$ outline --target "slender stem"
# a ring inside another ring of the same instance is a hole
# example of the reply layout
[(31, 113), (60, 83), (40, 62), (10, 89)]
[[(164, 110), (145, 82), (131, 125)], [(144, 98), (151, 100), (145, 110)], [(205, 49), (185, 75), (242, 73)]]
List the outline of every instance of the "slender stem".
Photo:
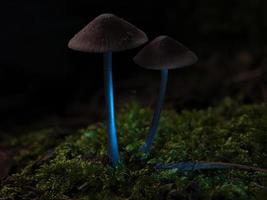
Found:
[(108, 153), (112, 166), (116, 166), (119, 160), (119, 154), (117, 138), (115, 120), (114, 98), (113, 94), (113, 90), (112, 69), (112, 52), (106, 52), (108, 53), (104, 53), (104, 65), (105, 85), (106, 106), (107, 112), (107, 117), (108, 147)]
[(161, 71), (161, 78), (160, 91), (157, 104), (155, 110), (150, 128), (148, 137), (146, 138), (145, 143), (141, 148), (140, 150), (145, 153), (149, 153), (153, 140), (156, 134), (159, 123), (160, 118), (160, 114), (163, 106), (166, 90), (168, 79), (168, 69), (164, 69), (162, 70)]

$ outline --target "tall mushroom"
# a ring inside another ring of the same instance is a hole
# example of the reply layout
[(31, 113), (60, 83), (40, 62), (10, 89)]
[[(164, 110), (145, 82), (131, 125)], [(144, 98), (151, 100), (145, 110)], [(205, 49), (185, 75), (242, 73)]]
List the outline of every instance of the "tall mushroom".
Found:
[(194, 64), (198, 59), (196, 55), (191, 51), (180, 43), (171, 38), (167, 36), (159, 36), (143, 48), (134, 58), (134, 62), (142, 67), (149, 69), (157, 70), (161, 70), (161, 78), (160, 91), (158, 100), (153, 117), (150, 129), (144, 145), (142, 146), (140, 150), (145, 153), (149, 153), (154, 137), (155, 137), (159, 122), (161, 110), (164, 102), (164, 98), (168, 79), (168, 73), (169, 69), (181, 68), (182, 67)]
[(115, 122), (114, 99), (113, 92), (112, 69), (112, 52), (121, 51), (134, 48), (139, 46), (143, 44), (148, 41), (146, 34), (142, 31), (133, 25), (122, 19), (112, 14), (101, 14), (88, 24), (69, 41), (68, 48), (75, 50), (90, 53), (104, 53), (104, 65), (105, 87), (107, 117), (108, 125), (107, 123), (108, 141), (108, 154), (112, 165), (115, 167), (119, 160), (119, 154)]

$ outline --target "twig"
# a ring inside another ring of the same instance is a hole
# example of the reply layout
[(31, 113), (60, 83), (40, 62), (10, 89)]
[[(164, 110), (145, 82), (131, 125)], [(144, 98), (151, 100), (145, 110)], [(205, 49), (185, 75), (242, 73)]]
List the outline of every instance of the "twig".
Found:
[(157, 170), (161, 170), (176, 169), (180, 171), (195, 171), (199, 170), (218, 169), (224, 169), (235, 168), (245, 170), (250, 170), (263, 172), (267, 173), (267, 169), (259, 168), (251, 166), (244, 165), (231, 163), (217, 162), (204, 162), (200, 161), (202, 162), (188, 162), (172, 163), (166, 164), (160, 163), (155, 166), (156, 171)]
[(233, 82), (238, 82), (249, 81), (255, 79), (259, 79), (263, 76), (263, 72), (262, 68), (257, 68), (253, 70), (247, 70), (249, 71), (242, 72), (233, 78)]

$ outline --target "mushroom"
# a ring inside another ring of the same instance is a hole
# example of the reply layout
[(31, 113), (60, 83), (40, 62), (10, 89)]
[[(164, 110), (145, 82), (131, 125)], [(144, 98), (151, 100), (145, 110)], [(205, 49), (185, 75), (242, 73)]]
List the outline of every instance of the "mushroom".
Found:
[(182, 67), (194, 64), (198, 59), (196, 55), (191, 51), (183, 45), (177, 41), (167, 36), (162, 35), (156, 38), (142, 49), (134, 58), (134, 62), (142, 67), (149, 69), (156, 70), (161, 70), (161, 76), (160, 91), (157, 104), (155, 110), (148, 135), (145, 141), (145, 144), (139, 149), (145, 153), (149, 153), (150, 149), (158, 127), (160, 118), (160, 115), (164, 101), (164, 97), (165, 95), (168, 78), (168, 73), (169, 69), (181, 68)]
[(71, 39), (68, 44), (68, 48), (75, 50), (90, 53), (104, 53), (104, 65), (105, 87), (106, 105), (107, 113), (107, 117), (108, 125), (107, 123), (108, 141), (108, 155), (111, 162), (112, 166), (116, 166), (119, 161), (119, 154), (115, 121), (114, 97), (113, 94), (112, 66), (112, 52), (121, 51), (134, 48), (139, 46), (145, 43), (148, 39), (145, 33), (133, 25), (122, 19), (112, 14), (101, 14), (88, 24)]

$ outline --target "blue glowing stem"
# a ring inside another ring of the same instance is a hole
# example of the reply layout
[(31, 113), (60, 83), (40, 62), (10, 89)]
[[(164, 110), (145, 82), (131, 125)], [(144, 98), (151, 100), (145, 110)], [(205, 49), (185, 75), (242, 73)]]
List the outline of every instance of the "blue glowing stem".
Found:
[(158, 101), (156, 107), (153, 117), (153, 118), (149, 132), (149, 134), (145, 141), (145, 143), (141, 148), (140, 150), (145, 153), (149, 153), (154, 138), (156, 134), (159, 123), (160, 118), (160, 114), (164, 103), (164, 98), (165, 96), (168, 79), (168, 69), (165, 69), (161, 70), (161, 77), (160, 92)]
[(117, 138), (115, 120), (114, 98), (113, 94), (113, 90), (112, 69), (112, 52), (107, 52), (105, 53), (104, 54), (104, 65), (105, 85), (106, 106), (107, 112), (107, 117), (108, 147), (108, 155), (112, 165), (114, 167), (118, 164), (119, 160), (119, 154)]

